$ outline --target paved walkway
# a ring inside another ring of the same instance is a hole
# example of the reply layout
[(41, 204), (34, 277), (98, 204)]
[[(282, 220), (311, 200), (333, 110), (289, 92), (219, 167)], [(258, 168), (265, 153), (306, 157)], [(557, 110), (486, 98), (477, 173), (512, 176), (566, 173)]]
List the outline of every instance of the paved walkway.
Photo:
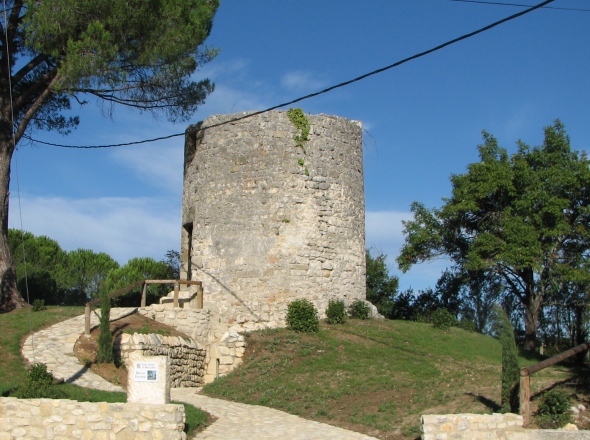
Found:
[[(236, 440), (247, 439), (255, 439), (259, 440), (285, 438), (292, 440), (317, 440), (322, 439), (357, 440), (374, 438), (365, 435), (313, 421), (308, 420), (266, 407), (236, 403), (197, 394), (194, 388), (171, 389), (171, 396), (173, 400), (189, 403), (208, 412), (218, 418), (216, 422), (193, 438), (200, 439), (232, 439)], [(84, 315), (57, 324), (33, 334), (27, 338), (22, 350), (23, 356), (31, 363), (44, 362), (55, 378), (84, 387), (112, 391), (123, 391), (121, 387), (109, 383), (80, 364), (73, 354), (75, 343), (84, 330)], [(111, 313), (111, 320), (115, 320), (134, 312), (136, 308), (112, 308)], [(94, 313), (91, 318), (91, 326), (98, 325), (98, 318)]]
[[(59, 323), (31, 335), (26, 339), (22, 351), (23, 357), (31, 363), (44, 363), (55, 378), (84, 387), (110, 391), (124, 391), (121, 387), (111, 384), (79, 363), (74, 354), (74, 346), (77, 340), (84, 331), (85, 317), (82, 315)], [(111, 321), (118, 319), (135, 312), (138, 308), (112, 308), (110, 313)], [(91, 327), (99, 325), (98, 311), (91, 314)]]

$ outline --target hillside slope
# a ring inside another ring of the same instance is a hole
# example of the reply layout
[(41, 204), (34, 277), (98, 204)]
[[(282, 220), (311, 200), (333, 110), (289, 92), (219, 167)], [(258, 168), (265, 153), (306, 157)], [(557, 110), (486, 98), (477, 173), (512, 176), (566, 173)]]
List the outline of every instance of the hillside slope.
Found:
[[(243, 366), (230, 374), (205, 387), (204, 394), (236, 401), (273, 407), (304, 417), (343, 427), (385, 439), (406, 439), (419, 438), (420, 414), (489, 413), (498, 410), (500, 394), (501, 350), (499, 343), (493, 338), (455, 328), (443, 331), (427, 324), (404, 321), (378, 320), (350, 320), (347, 324), (330, 326), (323, 324), (319, 334), (300, 334), (284, 329), (261, 331), (247, 336), (248, 345)], [(572, 377), (573, 373), (561, 366), (537, 374), (532, 380), (533, 392)], [(521, 366), (533, 364), (538, 360), (521, 358)]]

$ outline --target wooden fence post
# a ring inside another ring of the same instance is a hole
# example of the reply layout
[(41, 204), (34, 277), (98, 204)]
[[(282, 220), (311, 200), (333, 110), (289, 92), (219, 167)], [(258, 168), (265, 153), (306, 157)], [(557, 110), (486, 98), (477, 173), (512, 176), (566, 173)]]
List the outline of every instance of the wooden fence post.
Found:
[(520, 413), (523, 418), (523, 427), (528, 427), (530, 423), (530, 376), (528, 371), (525, 368), (521, 369), (520, 386)]
[(198, 284), (196, 288), (197, 292), (197, 309), (203, 309), (203, 289), (201, 284)]
[(147, 284), (144, 282), (143, 284), (141, 300), (141, 308), (145, 308), (146, 306), (147, 287)]
[(179, 299), (179, 285), (178, 281), (175, 281), (174, 286), (174, 294), (173, 307), (175, 307), (175, 308), (179, 306), (178, 297)]
[(90, 336), (90, 324), (91, 306), (88, 304), (86, 304), (85, 307), (85, 334), (86, 336)]

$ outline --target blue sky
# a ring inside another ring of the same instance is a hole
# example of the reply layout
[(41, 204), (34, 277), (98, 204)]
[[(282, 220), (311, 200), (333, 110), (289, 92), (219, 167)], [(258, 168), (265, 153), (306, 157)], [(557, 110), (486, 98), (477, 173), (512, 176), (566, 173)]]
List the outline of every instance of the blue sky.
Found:
[[(446, 263), (442, 261), (419, 265), (402, 275), (394, 262), (403, 241), (401, 219), (410, 219), (409, 206), (416, 199), (429, 207), (441, 206), (442, 198), (450, 195), (449, 175), (465, 172), (467, 165), (478, 160), (477, 151), (482, 129), (491, 133), (512, 153), (519, 139), (532, 146), (542, 143), (543, 127), (561, 118), (576, 150), (590, 150), (590, 12), (541, 9), (432, 54), (329, 93), (297, 104), (307, 113), (326, 113), (363, 121), (364, 135), (367, 246), (387, 254), (391, 273), (399, 275), (401, 289), (433, 287)], [(428, 49), (522, 10), (518, 7), (440, 0), (265, 0), (222, 0), (207, 44), (220, 49), (219, 56), (200, 70), (197, 77), (208, 77), (216, 83), (216, 90), (189, 122), (174, 124), (122, 108), (115, 108), (112, 118), (102, 116), (109, 111), (94, 104), (72, 109), (82, 118), (79, 128), (67, 137), (45, 132), (31, 133), (35, 139), (72, 145), (95, 145), (133, 141), (183, 132), (187, 126), (214, 114), (264, 109), (363, 74)], [(161, 260), (168, 249), (179, 249), (182, 182), (183, 138), (179, 137), (156, 143), (102, 150), (71, 150), (21, 142), (12, 165), (10, 226), (56, 239), (65, 250), (85, 248), (108, 253), (121, 263), (140, 255)], [(550, 7), (590, 9), (590, 0), (557, 0)]]

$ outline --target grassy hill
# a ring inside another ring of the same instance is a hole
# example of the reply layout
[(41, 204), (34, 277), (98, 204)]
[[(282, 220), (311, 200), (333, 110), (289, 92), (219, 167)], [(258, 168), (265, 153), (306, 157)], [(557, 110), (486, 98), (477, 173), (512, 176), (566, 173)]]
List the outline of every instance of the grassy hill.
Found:
[[(204, 388), (208, 395), (246, 403), (269, 406), (308, 418), (350, 429), (384, 439), (413, 439), (419, 437), (420, 414), (477, 413), (490, 413), (498, 409), (500, 392), (501, 348), (495, 339), (456, 328), (443, 331), (426, 324), (405, 321), (373, 320), (366, 321), (350, 320), (347, 324), (330, 326), (322, 324), (319, 334), (300, 334), (284, 329), (260, 331), (247, 335), (248, 346), (242, 367)], [(6, 395), (27, 378), (26, 366), (20, 355), (20, 345), (28, 333), (83, 313), (83, 309), (74, 307), (51, 307), (44, 312), (19, 311), (0, 315), (0, 393)], [(533, 394), (556, 383), (566, 385), (588, 407), (588, 386), (580, 380), (579, 372), (560, 365), (532, 375)], [(59, 386), (71, 398), (79, 400), (108, 401), (125, 401), (125, 394), (86, 390), (72, 385), (63, 384)], [(204, 422), (203, 415), (187, 407), (191, 413), (189, 419), (194, 427)], [(522, 356), (520, 360), (521, 366), (535, 364), (540, 358)]]
[[(418, 438), (421, 414), (489, 413), (498, 410), (500, 399), (501, 347), (496, 339), (456, 328), (443, 331), (427, 324), (404, 321), (376, 320), (350, 320), (347, 324), (330, 326), (323, 324), (318, 334), (300, 334), (284, 329), (256, 332), (247, 336), (248, 347), (241, 368), (203, 388), (205, 394), (235, 401), (272, 407), (307, 418), (343, 427), (385, 439)], [(533, 393), (554, 383), (574, 380), (575, 373), (564, 367), (555, 367), (535, 374), (532, 379)], [(521, 366), (535, 364), (539, 359), (520, 357)]]

